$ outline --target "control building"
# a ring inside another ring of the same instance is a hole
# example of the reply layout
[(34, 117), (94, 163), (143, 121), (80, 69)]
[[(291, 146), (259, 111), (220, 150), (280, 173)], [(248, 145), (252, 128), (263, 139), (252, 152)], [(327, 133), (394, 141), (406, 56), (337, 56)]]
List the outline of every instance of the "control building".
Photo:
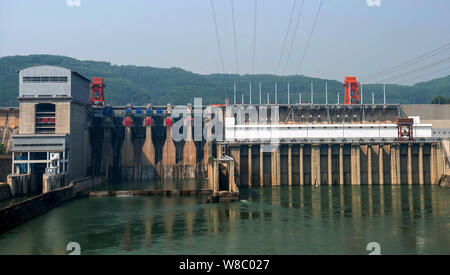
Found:
[(90, 80), (78, 73), (65, 68), (53, 66), (35, 66), (18, 71), (19, 75), (19, 133), (13, 136), (12, 147), (13, 160), (12, 175), (29, 174), (37, 175), (37, 180), (41, 182), (43, 173), (67, 173), (70, 181), (88, 175), (89, 171), (90, 155), (89, 128), (90, 121), (89, 117), (90, 113), (89, 88)]

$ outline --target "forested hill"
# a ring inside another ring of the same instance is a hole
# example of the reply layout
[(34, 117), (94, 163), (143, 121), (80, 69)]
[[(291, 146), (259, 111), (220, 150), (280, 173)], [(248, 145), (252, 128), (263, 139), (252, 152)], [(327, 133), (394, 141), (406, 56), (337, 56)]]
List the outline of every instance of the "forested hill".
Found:
[[(9, 56), (0, 58), (0, 106), (17, 106), (18, 86), (18, 75), (16, 71), (27, 67), (39, 65), (51, 65), (64, 67), (76, 71), (89, 78), (97, 76), (105, 78), (106, 88), (105, 92), (106, 102), (114, 105), (130, 103), (144, 105), (148, 103), (159, 104), (185, 104), (193, 101), (193, 97), (202, 97), (204, 104), (217, 103), (223, 103), (226, 96), (233, 102), (233, 82), (237, 83), (237, 101), (241, 103), (241, 93), (245, 92), (245, 102), (248, 103), (249, 97), (249, 82), (253, 84), (252, 103), (259, 103), (259, 81), (262, 85), (263, 102), (267, 97), (266, 95), (269, 91), (271, 102), (274, 98), (274, 83), (278, 82), (278, 102), (287, 104), (287, 83), (290, 81), (291, 103), (299, 101), (299, 92), (302, 92), (302, 102), (310, 102), (310, 82), (314, 82), (314, 103), (325, 103), (325, 82), (328, 82), (328, 97), (329, 103), (336, 103), (338, 91), (340, 95), (340, 101), (343, 102), (344, 89), (341, 82), (302, 76), (247, 75), (228, 75), (222, 74), (200, 75), (178, 68), (160, 69), (162, 68), (135, 66), (122, 66), (112, 65), (108, 62), (82, 61), (70, 57), (47, 55), (30, 55), (28, 56)], [(419, 83), (413, 86), (387, 85), (387, 103), (430, 103), (434, 96), (439, 95), (450, 98), (450, 76), (448, 76), (427, 82)], [(364, 103), (370, 103), (374, 91), (376, 103), (382, 103), (382, 85), (363, 85)]]

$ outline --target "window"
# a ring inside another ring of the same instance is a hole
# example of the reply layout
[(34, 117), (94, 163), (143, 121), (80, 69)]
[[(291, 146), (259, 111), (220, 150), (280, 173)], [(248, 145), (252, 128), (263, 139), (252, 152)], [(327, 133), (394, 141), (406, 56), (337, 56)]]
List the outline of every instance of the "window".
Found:
[(55, 106), (54, 104), (46, 103), (41, 103), (36, 105), (35, 114), (35, 130), (36, 134), (45, 133), (54, 133), (55, 131)]
[(51, 76), (49, 77), (23, 77), (23, 82), (26, 83), (52, 83), (50, 82), (57, 83), (67, 83), (68, 79), (68, 77)]

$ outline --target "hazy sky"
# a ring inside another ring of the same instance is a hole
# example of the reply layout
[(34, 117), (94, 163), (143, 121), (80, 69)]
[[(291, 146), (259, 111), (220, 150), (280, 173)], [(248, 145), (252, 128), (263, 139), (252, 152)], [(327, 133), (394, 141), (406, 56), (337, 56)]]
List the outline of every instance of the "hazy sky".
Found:
[[(127, 64), (160, 67), (178, 67), (198, 73), (206, 74), (223, 72), (220, 60), (210, 0), (82, 0), (79, 7), (70, 7), (65, 0), (0, 0), (0, 56), (38, 54), (55, 54), (69, 56), (84, 60), (108, 61), (114, 64)], [(299, 74), (343, 81), (345, 75), (354, 75), (361, 77), (374, 74), (438, 48), (450, 42), (450, 0), (381, 0), (381, 6), (369, 6), (366, 0), (324, 0), (311, 41)], [(295, 40), (293, 34), (302, 0), (298, 0), (284, 52), (280, 62), (280, 56), (294, 0), (257, 0), (255, 67), (254, 73), (275, 73), (279, 62), (278, 74), (295, 74), (305, 49), (320, 0), (305, 0)], [(240, 74), (252, 74), (253, 68), (254, 0), (234, 0), (238, 62)], [(230, 0), (214, 0), (219, 34), (226, 73), (236, 73), (232, 18)], [(388, 76), (393, 76), (442, 60), (438, 65), (416, 72), (417, 78), (408, 74), (392, 82), (409, 83), (450, 74), (450, 63), (443, 59), (450, 57), (450, 49), (415, 65)], [(289, 63), (287, 56), (293, 40)]]

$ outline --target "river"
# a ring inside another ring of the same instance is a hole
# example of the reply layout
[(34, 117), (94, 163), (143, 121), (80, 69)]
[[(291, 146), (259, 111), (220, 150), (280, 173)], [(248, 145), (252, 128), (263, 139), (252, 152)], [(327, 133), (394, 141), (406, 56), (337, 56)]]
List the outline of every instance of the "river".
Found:
[[(366, 247), (369, 242), (378, 242), (382, 254), (450, 254), (450, 190), (436, 186), (375, 186), (310, 186), (241, 188), (241, 202), (228, 204), (205, 204), (206, 196), (173, 196), (84, 198), (70, 201), (0, 235), (0, 254), (68, 254), (66, 247), (69, 242), (80, 243), (81, 254), (370, 254)], [(105, 189), (150, 189), (161, 185), (151, 183), (127, 183), (98, 187)]]

